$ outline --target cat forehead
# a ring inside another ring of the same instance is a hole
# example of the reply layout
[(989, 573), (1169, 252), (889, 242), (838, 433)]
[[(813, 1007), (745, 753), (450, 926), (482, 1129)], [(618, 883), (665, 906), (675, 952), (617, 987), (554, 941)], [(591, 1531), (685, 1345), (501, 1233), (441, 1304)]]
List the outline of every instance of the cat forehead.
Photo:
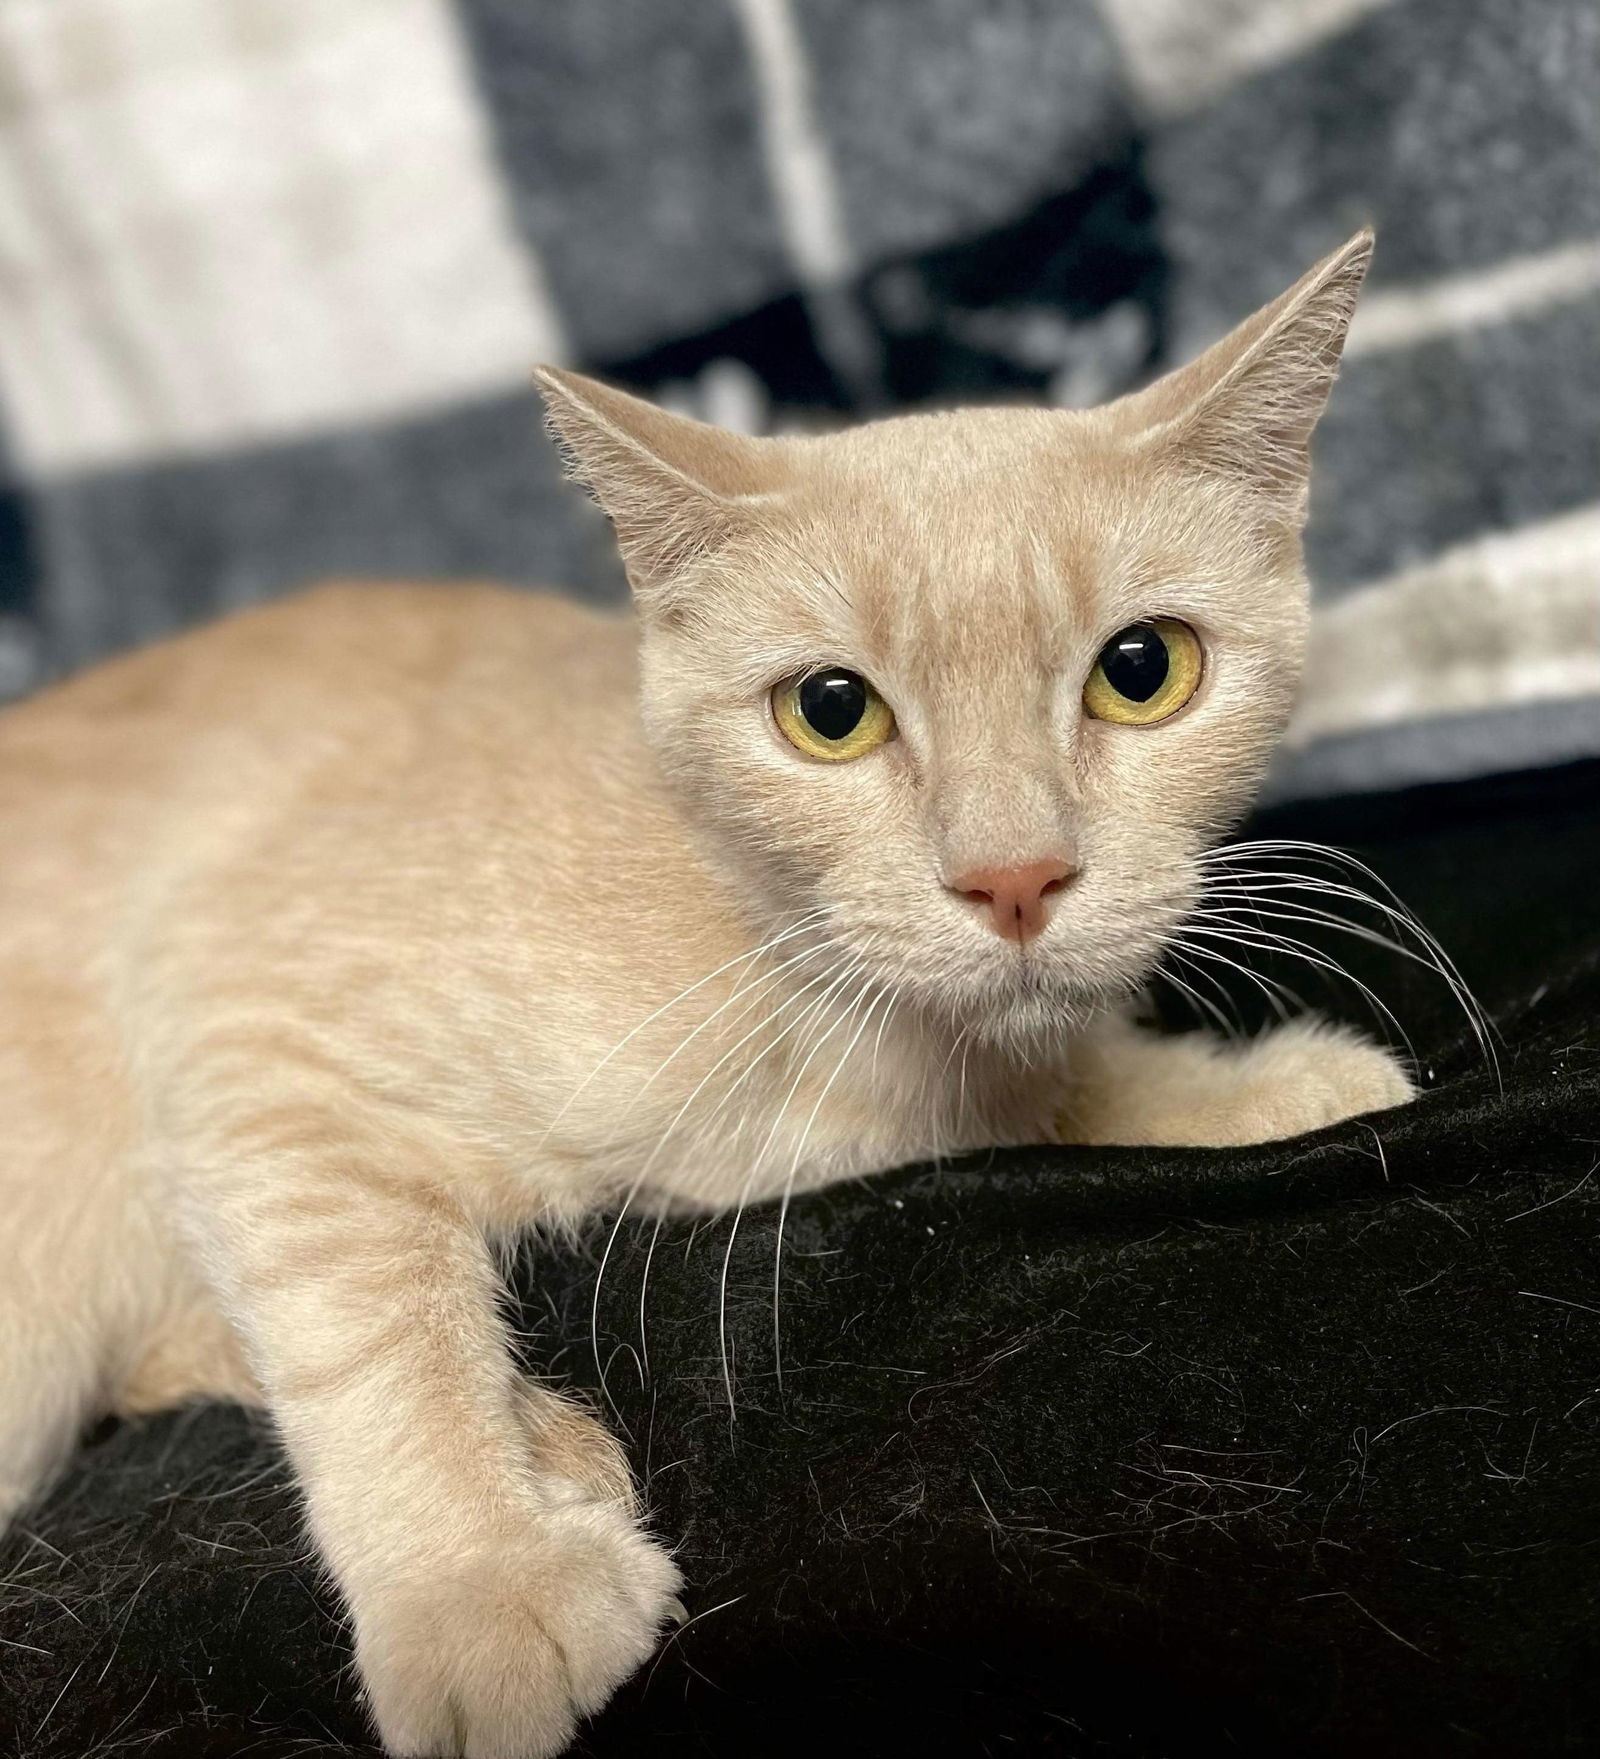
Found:
[(1088, 471), (1111, 468), (1125, 461), (1126, 447), (1118, 444), (1106, 419), (1098, 412), (1072, 413), (1026, 407), (990, 407), (898, 416), (793, 443), (788, 452), (792, 480), (797, 488), (835, 486), (880, 492), (898, 503), (909, 498), (986, 495), (1009, 488), (1024, 495), (1047, 484), (1065, 465)]
[(997, 640), (1096, 630), (1107, 613), (1174, 580), (1224, 582), (1239, 570), (1240, 527), (1215, 500), (1170, 477), (1096, 416), (1024, 409), (989, 409), (890, 420), (801, 444), (794, 452), (790, 490), (773, 503), (774, 520), (787, 531), (791, 562), (812, 564), (828, 590), (815, 607), (825, 619), (846, 612), (881, 645), (983, 649)]

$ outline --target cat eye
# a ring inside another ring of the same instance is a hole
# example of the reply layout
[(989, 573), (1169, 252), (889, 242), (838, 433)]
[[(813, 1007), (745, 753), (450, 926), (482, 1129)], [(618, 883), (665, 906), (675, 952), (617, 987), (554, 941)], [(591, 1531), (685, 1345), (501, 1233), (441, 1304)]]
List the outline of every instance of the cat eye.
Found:
[(1149, 726), (1166, 719), (1183, 707), (1194, 695), (1202, 677), (1203, 655), (1199, 639), (1187, 625), (1168, 618), (1128, 625), (1111, 638), (1102, 649), (1083, 689), (1085, 711), (1093, 718), (1122, 725)]
[(774, 688), (771, 700), (774, 717), (785, 738), (805, 755), (825, 761), (838, 762), (852, 760), (885, 743), (896, 732), (893, 712), (868, 682), (858, 674), (840, 667), (823, 667)]

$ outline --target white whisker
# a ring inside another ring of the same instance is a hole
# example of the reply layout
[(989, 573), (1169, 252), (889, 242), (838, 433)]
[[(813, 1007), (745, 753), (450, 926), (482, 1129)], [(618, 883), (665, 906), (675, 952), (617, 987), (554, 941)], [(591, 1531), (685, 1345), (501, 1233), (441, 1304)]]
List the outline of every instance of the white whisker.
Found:
[[(1234, 1041), (1242, 1035), (1236, 1020), (1231, 1020), (1216, 1003), (1202, 995), (1174, 971), (1164, 968), (1161, 973), (1162, 977), (1188, 999), (1197, 1010), (1214, 1020), (1225, 1037)], [(1172, 958), (1181, 961), (1185, 970), (1205, 979), (1226, 997), (1228, 992), (1219, 979), (1180, 947), (1176, 942), (1168, 950)]]
[(958, 1050), (962, 1048), (974, 1028), (973, 1023), (968, 1023), (953, 1038), (944, 1060), (934, 1081), (934, 1108), (932, 1114), (934, 1126), (934, 1133), (930, 1157), (936, 1165), (942, 1164), (945, 1157), (943, 1142), (946, 1134), (942, 1115), (942, 1093), (945, 1078)]
[[(1259, 933), (1271, 935), (1266, 920), (1324, 926), (1381, 947), (1433, 971), (1445, 984), (1460, 1008), (1497, 1084), (1504, 1086), (1493, 1041), (1498, 1031), (1441, 944), (1378, 873), (1354, 855), (1332, 846), (1291, 839), (1262, 839), (1203, 852), (1201, 862), (1208, 875), (1208, 895), (1198, 921), (1237, 926), (1241, 915), (1254, 916)], [(1401, 937), (1412, 936), (1415, 947), (1308, 899), (1342, 902), (1374, 912)], [(1367, 987), (1330, 957), (1324, 967), (1352, 984), (1398, 1028), (1398, 1024)], [(1282, 936), (1294, 945), (1271, 948), (1311, 962), (1309, 945), (1297, 936)], [(1263, 863), (1281, 862), (1286, 856), (1335, 873), (1338, 878)], [(1351, 874), (1377, 888), (1380, 898), (1351, 881)]]
[[(1464, 1013), (1486, 1061), (1498, 1078), (1498, 1061), (1492, 1042), (1495, 1027), (1440, 944), (1404, 907), (1397, 908), (1347, 885), (1280, 872), (1260, 876), (1230, 875), (1215, 891), (1219, 897), (1242, 899), (1244, 908), (1266, 913), (1265, 896), (1304, 915), (1280, 919), (1317, 922), (1396, 953), (1439, 975)], [(1376, 912), (1400, 932), (1413, 934), (1419, 947), (1409, 946), (1366, 925), (1355, 922), (1336, 911), (1308, 903), (1300, 894), (1345, 900)]]
[(638, 1309), (641, 1366), (644, 1377), (648, 1383), (650, 1370), (646, 1332), (646, 1298), (650, 1273), (657, 1244), (664, 1225), (664, 1217), (658, 1214), (647, 1250), (641, 1276)]
[(728, 970), (759, 957), (806, 930), (828, 914), (828, 907), (824, 906), (808, 912), (787, 929), (758, 946), (731, 959), (684, 989), (639, 1022), (605, 1054), (585, 1078), (573, 1090), (551, 1119), (541, 1140), (542, 1144), (581, 1094), (620, 1051), (642, 1031), (655, 1021)]
[[(807, 1054), (774, 1118), (761, 1148), (752, 1159), (730, 1227), (719, 1278), (718, 1317), (719, 1350), (730, 1423), (735, 1420), (736, 1412), (733, 1390), (731, 1365), (727, 1345), (727, 1299), (731, 1260), (739, 1228), (753, 1182), (781, 1126), (788, 1109), (811, 1064), (834, 1030), (847, 1019), (846, 1015), (829, 1027)], [(807, 1017), (828, 1002), (845, 983), (852, 981), (866, 966), (865, 947), (844, 973), (840, 975), (812, 1008), (807, 1010)]]
[[(600, 1362), (598, 1339), (598, 1316), (605, 1273), (617, 1238), (630, 1207), (675, 1128), (706, 1083), (741, 1046), (771, 1023), (776, 1016), (818, 984), (827, 981), (829, 974), (824, 972), (768, 1013), (762, 1023), (744, 1036), (705, 1076), (659, 1136), (631, 1184), (609, 1232), (596, 1277), (591, 1303), (591, 1343), (598, 1371), (602, 1397), (620, 1423), (621, 1415), (609, 1392), (604, 1366)], [(642, 1085), (647, 1088), (684, 1046), (744, 992), (740, 990), (690, 1033)], [(825, 947), (808, 949), (784, 961), (776, 970), (757, 981), (766, 989), (787, 970), (829, 949)], [(659, 1233), (659, 1223), (652, 1239), (651, 1253)], [(644, 1290), (641, 1286), (641, 1330)]]
[(1209, 947), (1200, 947), (1177, 936), (1171, 944), (1194, 959), (1219, 964), (1236, 972), (1259, 989), (1279, 1020), (1284, 1022), (1292, 1016), (1285, 1004), (1285, 998), (1303, 1012), (1309, 1011), (1308, 1004), (1300, 995), (1278, 979), (1270, 977)]
[[(1243, 931), (1226, 926), (1210, 926), (1202, 922), (1191, 922), (1188, 934), (1220, 939), (1229, 945), (1278, 953), (1298, 960), (1344, 980), (1359, 992), (1376, 1013), (1394, 1031), (1414, 1065), (1418, 1062), (1414, 1046), (1395, 1015), (1374, 991), (1335, 959), (1295, 937), (1268, 930)], [(1222, 955), (1206, 950), (1210, 956), (1221, 959)]]
[(973, 1040), (968, 1036), (963, 1048), (959, 1071), (957, 1097), (953, 1133), (957, 1142), (968, 1141), (968, 1133), (965, 1129), (967, 1105), (967, 1075)]
[[(1338, 886), (1341, 894), (1381, 911), (1406, 927), (1437, 955), (1445, 969), (1460, 982), (1460, 973), (1440, 943), (1383, 878), (1358, 857), (1329, 845), (1284, 839), (1237, 845), (1210, 853), (1214, 856), (1243, 853), (1253, 860), (1257, 852), (1264, 857), (1281, 853), (1297, 855), (1315, 865), (1322, 865), (1355, 872), (1382, 891), (1388, 902), (1341, 882), (1328, 882), (1287, 869), (1258, 876), (1264, 879), (1279, 879), (1303, 886)], [(1462, 981), (1462, 989), (1470, 996), (1471, 992)]]
[(778, 1017), (820, 985), (829, 986), (755, 1055), (733, 1081), (701, 1124), (702, 1130), (715, 1121), (739, 1087), (750, 1078), (763, 1061), (784, 1039), (802, 1026), (839, 986), (831, 969), (809, 980), (768, 1012), (759, 1023), (741, 1038), (713, 1064), (682, 1104), (653, 1147), (646, 1163), (647, 1171), (667, 1141), (674, 1133), (697, 1099), (719, 1071), (752, 1039), (771, 1026)]
[(598, 1339), (598, 1318), (603, 1282), (612, 1250), (630, 1206), (641, 1185), (643, 1177), (642, 1171), (630, 1187), (609, 1232), (597, 1271), (591, 1301), (591, 1345), (599, 1380), (599, 1388), (604, 1401), (618, 1421), (622, 1422), (621, 1414), (609, 1392), (605, 1367), (601, 1362)]
[[(780, 1399), (782, 1395), (782, 1367), (779, 1317), (782, 1253), (785, 1227), (796, 1179), (812, 1129), (832, 1088), (868, 1026), (880, 1000), (888, 995), (892, 1001), (892, 992), (883, 991), (873, 999), (823, 1087), (804, 1125), (787, 1173), (780, 1203), (774, 1250), (772, 1306), (775, 1385)], [(844, 1018), (849, 1020), (867, 997), (873, 986), (873, 980), (869, 976)]]
[(890, 1005), (885, 1011), (875, 1037), (871, 1062), (870, 1085), (874, 1093), (876, 1089), (880, 1052), (885, 1031), (900, 999), (899, 994), (891, 990), (887, 992), (890, 997)]
[[(749, 984), (738, 988), (730, 997), (681, 1039), (659, 1066), (648, 1076), (631, 1097), (629, 1109), (701, 1033), (707, 1030), (727, 1009), (748, 996), (745, 1010), (735, 1018), (735, 1023), (745, 1015), (761, 995), (769, 993), (782, 975), (796, 966), (835, 951), (831, 944), (824, 943), (793, 955)], [(608, 1140), (615, 1140), (616, 1128)]]

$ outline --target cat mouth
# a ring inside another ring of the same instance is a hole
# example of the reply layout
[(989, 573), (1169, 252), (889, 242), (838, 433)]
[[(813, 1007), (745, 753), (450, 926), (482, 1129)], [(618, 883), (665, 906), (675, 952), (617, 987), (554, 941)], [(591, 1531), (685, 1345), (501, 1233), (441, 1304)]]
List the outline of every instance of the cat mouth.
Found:
[(1046, 1035), (1072, 1031), (1146, 986), (1166, 950), (1161, 933), (1114, 936), (1097, 935), (1088, 924), (1057, 917), (1040, 934), (1021, 940), (999, 936), (988, 925), (972, 921), (959, 925), (968, 931), (951, 937), (947, 922), (932, 937), (909, 933), (904, 922), (857, 921), (835, 939), (841, 970), (852, 970), (874, 990), (895, 997), (942, 1024), (998, 1040), (1013, 1036), (1021, 1028)]
[(1029, 1037), (1051, 1037), (1079, 1030), (1106, 1007), (1139, 989), (1143, 973), (1091, 979), (1063, 967), (1062, 961), (1037, 951), (1010, 949), (1001, 971), (992, 971), (969, 986), (952, 1011), (959, 1027), (982, 1038), (1009, 1039), (1024, 1031)]

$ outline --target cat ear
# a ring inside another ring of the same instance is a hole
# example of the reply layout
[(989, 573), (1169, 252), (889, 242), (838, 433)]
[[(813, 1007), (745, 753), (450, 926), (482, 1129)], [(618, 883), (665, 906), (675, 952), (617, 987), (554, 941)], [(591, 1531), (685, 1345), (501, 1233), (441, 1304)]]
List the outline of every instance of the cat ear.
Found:
[(1373, 250), (1373, 232), (1363, 229), (1286, 291), (1191, 363), (1115, 407), (1120, 421), (1145, 430), (1142, 442), (1170, 456), (1181, 467), (1237, 482), (1263, 496), (1272, 515), (1297, 526), (1305, 517), (1311, 436), (1334, 383), (1350, 320)]
[(536, 371), (553, 437), (569, 461), (570, 474), (587, 487), (613, 522), (630, 583), (643, 602), (658, 600), (687, 566), (716, 550), (750, 522), (750, 501), (775, 487), (769, 442), (745, 437), (670, 413), (646, 401), (571, 371), (541, 366)]

